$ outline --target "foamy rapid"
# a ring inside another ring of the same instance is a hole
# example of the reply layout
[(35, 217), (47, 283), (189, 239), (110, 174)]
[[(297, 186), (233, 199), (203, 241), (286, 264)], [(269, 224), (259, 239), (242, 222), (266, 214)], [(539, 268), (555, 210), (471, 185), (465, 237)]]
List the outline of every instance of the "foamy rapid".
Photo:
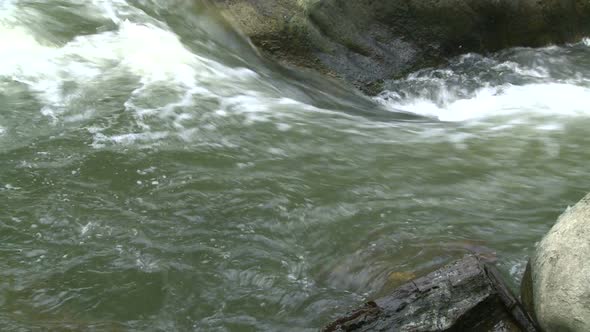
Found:
[[(105, 27), (115, 25), (105, 31), (78, 36), (61, 44), (45, 39), (39, 33), (28, 28), (25, 22), (38, 14), (34, 11), (5, 4), (0, 23), (0, 78), (24, 84), (42, 106), (38, 111), (52, 123), (83, 121), (100, 115), (95, 111), (102, 106), (89, 98), (98, 98), (97, 91), (118, 86), (121, 93), (128, 93), (127, 99), (123, 104), (125, 110), (133, 113), (140, 131), (108, 135), (100, 132), (103, 128), (96, 129), (95, 141), (102, 141), (108, 136), (115, 143), (138, 141), (145, 137), (157, 139), (168, 136), (168, 129), (151, 132), (150, 125), (161, 125), (163, 120), (180, 136), (186, 137), (188, 131), (178, 131), (185, 127), (185, 122), (195, 118), (194, 110), (200, 100), (213, 100), (222, 107), (211, 114), (224, 114), (234, 109), (240, 113), (252, 113), (249, 119), (264, 118), (255, 116), (253, 111), (268, 109), (259, 103), (262, 98), (269, 99), (263, 91), (242, 92), (242, 87), (260, 80), (257, 74), (249, 68), (228, 66), (188, 48), (168, 26), (123, 1), (81, 1), (77, 4), (82, 8), (75, 14), (84, 16), (90, 20), (102, 22)], [(253, 96), (243, 108), (230, 100), (243, 100), (247, 96)], [(163, 101), (153, 103), (158, 97)]]
[[(227, 118), (239, 117), (244, 125), (260, 122), (275, 122), (283, 131), (292, 128), (281, 119), (294, 119), (306, 112), (335, 114), (346, 117), (342, 112), (314, 107), (277, 88), (272, 81), (265, 78), (244, 63), (239, 56), (233, 56), (232, 62), (243, 62), (245, 65), (229, 65), (211, 56), (212, 52), (227, 52), (219, 49), (215, 41), (206, 39), (214, 32), (223, 30), (207, 21), (193, 33), (201, 39), (189, 46), (168, 26), (123, 1), (81, 1), (76, 4), (81, 8), (75, 15), (84, 15), (85, 19), (102, 24), (96, 33), (76, 36), (62, 43), (56, 43), (19, 22), (38, 14), (21, 8), (13, 9), (0, 27), (0, 40), (7, 41), (0, 45), (0, 77), (25, 85), (40, 105), (38, 112), (47, 119), (48, 125), (71, 124), (105, 118), (121, 107), (132, 116), (133, 126), (113, 127), (108, 120), (86, 128), (93, 137), (91, 147), (100, 148), (111, 145), (150, 145), (166, 139), (186, 141), (220, 140), (213, 134)], [(103, 102), (114, 97), (123, 101), (114, 105)]]
[[(80, 35), (59, 44), (27, 26), (26, 22), (38, 18), (39, 13), (25, 7), (16, 7), (13, 2), (5, 2), (0, 13), (0, 77), (26, 85), (42, 106), (39, 110), (51, 123), (83, 121), (98, 115), (100, 106), (88, 101), (98, 87), (118, 85), (130, 94), (123, 103), (125, 110), (134, 114), (139, 131), (108, 134), (97, 128), (95, 142), (102, 142), (111, 136), (113, 142), (138, 141), (142, 137), (159, 139), (173, 135), (187, 140), (203, 120), (203, 114), (195, 114), (195, 109), (208, 112), (207, 116), (220, 117), (235, 114), (245, 117), (247, 122), (272, 121), (291, 114), (281, 102), (285, 97), (253, 70), (245, 67), (232, 67), (199, 53), (198, 45), (206, 45), (203, 41), (188, 48), (168, 26), (122, 0), (104, 1), (77, 1), (78, 14), (104, 27), (94, 34)], [(539, 114), (563, 116), (586, 116), (589, 111), (585, 106), (590, 100), (590, 93), (586, 72), (563, 81), (551, 67), (568, 60), (557, 48), (546, 48), (547, 56), (530, 63), (522, 63), (518, 57), (528, 49), (490, 58), (473, 55), (467, 55), (454, 60), (449, 68), (418, 71), (402, 80), (390, 82), (388, 89), (376, 98), (377, 102), (394, 111), (401, 111), (444, 121), (470, 121), (514, 114)], [(214, 103), (205, 109), (201, 105), (204, 99)], [(577, 47), (589, 47), (587, 38)], [(299, 108), (310, 110), (310, 106), (300, 102)], [(169, 128), (157, 128), (163, 123)], [(127, 81), (128, 88), (120, 81)], [(120, 137), (138, 137), (126, 139)]]
[(186, 49), (174, 33), (150, 24), (136, 23), (122, 20), (117, 31), (110, 31), (88, 36), (80, 36), (61, 46), (48, 44), (38, 41), (25, 27), (0, 27), (0, 39), (4, 41), (0, 46), (0, 75), (25, 84), (40, 97), (45, 104), (56, 106), (63, 106), (76, 94), (67, 96), (63, 90), (64, 83), (74, 81), (79, 87), (77, 93), (81, 92), (95, 81), (107, 79), (111, 76), (124, 74), (137, 77), (143, 86), (158, 82), (190, 88), (194, 88), (199, 80), (239, 78), (245, 76), (254, 76), (255, 74), (246, 70), (233, 70), (214, 61), (199, 56)]
[[(590, 68), (572, 63), (574, 52), (553, 46), (537, 50), (525, 48), (511, 50), (488, 57), (472, 54), (466, 55), (453, 60), (448, 68), (436, 69), (426, 69), (410, 75), (405, 79), (389, 82), (388, 89), (374, 99), (392, 110), (400, 110), (444, 121), (476, 121), (488, 118), (510, 116), (525, 120), (530, 117), (549, 115), (556, 117), (590, 116), (590, 74)], [(586, 52), (585, 48), (589, 46), (588, 38), (571, 47), (573, 51)], [(531, 52), (538, 52), (535, 57), (530, 57)]]
[(499, 117), (511, 115), (520, 117), (540, 115), (569, 116), (590, 116), (590, 88), (583, 87), (570, 84), (548, 83), (544, 84), (529, 84), (521, 86), (511, 85), (506, 85), (482, 88), (473, 93), (471, 98), (461, 98), (448, 94), (442, 101), (438, 102), (420, 97), (410, 98), (399, 101), (391, 101), (393, 97), (399, 99), (397, 94), (390, 92), (382, 94), (377, 100), (394, 109), (429, 117), (435, 118), (441, 121), (471, 121), (494, 117)]

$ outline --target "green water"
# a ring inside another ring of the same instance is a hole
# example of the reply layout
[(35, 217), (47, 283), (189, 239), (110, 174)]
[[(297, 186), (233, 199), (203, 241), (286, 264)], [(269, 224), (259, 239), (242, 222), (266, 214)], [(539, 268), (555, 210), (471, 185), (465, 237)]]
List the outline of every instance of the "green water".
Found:
[(13, 0), (0, 3), (0, 331), (278, 331), (316, 330), (339, 314), (400, 284), (399, 276), (421, 275), (470, 251), (496, 253), (502, 273), (516, 287), (528, 255), (562, 210), (582, 197), (590, 187), (587, 167), (590, 154), (590, 42), (539, 49), (515, 49), (492, 55), (467, 55), (442, 68), (425, 70), (386, 84), (388, 90), (372, 100), (332, 81), (281, 67), (259, 56), (207, 3), (180, 1), (54, 1)]

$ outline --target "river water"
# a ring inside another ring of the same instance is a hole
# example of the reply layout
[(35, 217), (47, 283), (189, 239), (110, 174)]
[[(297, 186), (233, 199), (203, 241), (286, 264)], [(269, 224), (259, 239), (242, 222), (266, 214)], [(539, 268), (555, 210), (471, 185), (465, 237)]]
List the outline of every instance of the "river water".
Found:
[(375, 98), (367, 98), (347, 87), (311, 74), (287, 69), (263, 58), (207, 4), (195, 1), (121, 0), (0, 1), (0, 324), (2, 331), (56, 331), (313, 331), (345, 311), (406, 281), (472, 251), (498, 256), (500, 270), (515, 289), (533, 247), (567, 206), (573, 204), (589, 190), (588, 163), (590, 156), (590, 40), (562, 47), (517, 48), (490, 55), (465, 55), (440, 68), (423, 70), (386, 84), (387, 90)]

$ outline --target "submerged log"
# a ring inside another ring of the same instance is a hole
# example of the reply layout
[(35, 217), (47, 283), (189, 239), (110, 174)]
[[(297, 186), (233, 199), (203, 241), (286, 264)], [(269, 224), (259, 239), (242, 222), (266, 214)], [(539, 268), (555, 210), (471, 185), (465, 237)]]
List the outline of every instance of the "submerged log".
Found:
[(462, 259), (437, 270), (425, 276), (404, 284), (385, 297), (372, 301), (340, 318), (325, 327), (323, 331), (327, 332), (338, 331), (523, 331), (530, 332), (539, 331), (534, 322), (506, 286), (495, 267), (473, 255), (467, 255)]

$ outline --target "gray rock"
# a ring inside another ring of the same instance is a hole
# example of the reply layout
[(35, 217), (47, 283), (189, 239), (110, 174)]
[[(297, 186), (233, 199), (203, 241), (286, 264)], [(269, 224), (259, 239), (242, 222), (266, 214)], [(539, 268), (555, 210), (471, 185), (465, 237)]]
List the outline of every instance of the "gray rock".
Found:
[(517, 331), (536, 332), (537, 328), (506, 286), (495, 267), (474, 255), (467, 255), (462, 259), (445, 266), (425, 276), (413, 280), (399, 287), (386, 296), (367, 303), (362, 307), (339, 318), (325, 327), (323, 331), (327, 332), (342, 331), (430, 331), (475, 331), (482, 332)]
[(573, 207), (568, 209), (559, 217), (558, 221), (538, 245), (535, 254), (531, 259), (523, 280), (521, 291), (522, 300), (529, 310), (533, 310), (539, 324), (544, 331), (590, 331), (590, 193)]
[(343, 78), (370, 93), (378, 92), (381, 80), (398, 77), (416, 69), (442, 63), (449, 57), (468, 52), (486, 52), (514, 46), (537, 46), (575, 41), (590, 33), (590, 2), (586, 0), (392, 0), (384, 1), (356, 0), (212, 0), (231, 21), (236, 23), (255, 45), (283, 62), (318, 70), (323, 73)]

